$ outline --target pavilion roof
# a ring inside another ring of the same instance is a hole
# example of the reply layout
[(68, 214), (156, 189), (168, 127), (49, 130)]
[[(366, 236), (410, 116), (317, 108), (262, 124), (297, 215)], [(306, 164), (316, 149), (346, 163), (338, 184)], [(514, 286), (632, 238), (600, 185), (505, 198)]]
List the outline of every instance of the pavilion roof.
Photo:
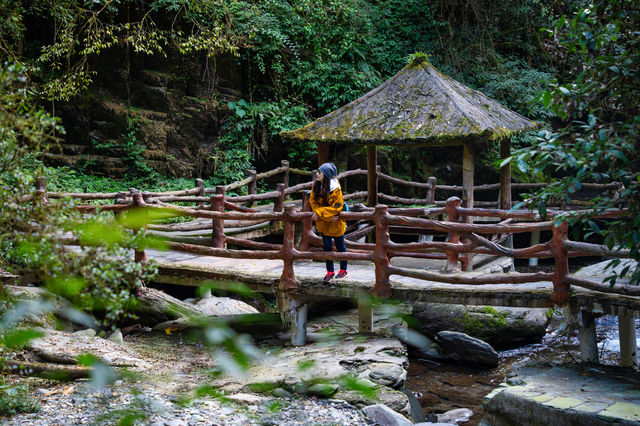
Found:
[(441, 73), (423, 57), (418, 57), (391, 78), (372, 91), (303, 127), (280, 133), (284, 138), (322, 142), (349, 143), (372, 145), (436, 146), (445, 145), (457, 145), (467, 142), (486, 142), (508, 137), (516, 133), (537, 127), (536, 123), (517, 113), (508, 109), (497, 102)]

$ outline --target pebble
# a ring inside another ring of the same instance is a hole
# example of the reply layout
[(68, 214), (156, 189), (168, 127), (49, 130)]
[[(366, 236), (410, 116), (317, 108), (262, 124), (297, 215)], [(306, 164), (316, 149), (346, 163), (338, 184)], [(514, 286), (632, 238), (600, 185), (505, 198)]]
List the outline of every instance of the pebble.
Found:
[(115, 386), (98, 389), (88, 386), (77, 385), (73, 393), (66, 395), (59, 393), (47, 396), (46, 389), (36, 393), (41, 402), (41, 411), (34, 413), (19, 414), (3, 419), (3, 424), (8, 426), (31, 425), (37, 426), (118, 423), (118, 419), (111, 417), (106, 421), (103, 416), (116, 410), (139, 409), (148, 417), (141, 423), (154, 426), (249, 425), (269, 425), (300, 426), (309, 424), (320, 425), (346, 424), (360, 426), (373, 424), (359, 410), (339, 399), (323, 400), (305, 397), (293, 398), (270, 398), (261, 404), (251, 406), (243, 403), (225, 403), (211, 399), (194, 399), (188, 408), (175, 404), (176, 395), (159, 391), (150, 386), (144, 386), (141, 390), (139, 382), (135, 387), (141, 392), (136, 395), (130, 392), (127, 385), (120, 382), (115, 393)]

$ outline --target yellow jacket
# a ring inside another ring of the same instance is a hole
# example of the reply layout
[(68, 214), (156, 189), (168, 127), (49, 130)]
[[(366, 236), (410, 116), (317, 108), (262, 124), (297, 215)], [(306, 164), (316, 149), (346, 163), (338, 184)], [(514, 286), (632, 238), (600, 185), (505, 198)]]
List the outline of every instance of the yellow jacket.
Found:
[(337, 179), (332, 179), (330, 187), (331, 191), (328, 196), (326, 205), (321, 200), (317, 200), (313, 191), (311, 193), (310, 200), (311, 208), (318, 216), (316, 223), (316, 228), (321, 234), (334, 237), (341, 236), (345, 233), (346, 227), (346, 222), (341, 219), (333, 222), (333, 217), (340, 214), (343, 209), (344, 200), (340, 185)]

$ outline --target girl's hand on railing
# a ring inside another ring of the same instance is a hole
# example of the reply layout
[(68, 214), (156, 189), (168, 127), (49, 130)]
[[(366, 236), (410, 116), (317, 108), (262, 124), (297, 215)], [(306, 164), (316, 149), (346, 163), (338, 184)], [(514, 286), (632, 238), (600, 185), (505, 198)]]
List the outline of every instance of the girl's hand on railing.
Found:
[(315, 221), (316, 221), (319, 217), (316, 212), (314, 212), (311, 217), (312, 220)]
[(339, 215), (336, 215), (332, 217), (332, 221), (335, 222), (339, 221), (340, 220)]

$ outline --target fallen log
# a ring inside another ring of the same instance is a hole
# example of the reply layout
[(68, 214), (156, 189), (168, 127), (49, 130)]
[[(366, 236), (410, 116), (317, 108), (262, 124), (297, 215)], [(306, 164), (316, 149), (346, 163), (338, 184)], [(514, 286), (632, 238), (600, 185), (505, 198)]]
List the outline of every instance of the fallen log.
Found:
[(161, 322), (173, 320), (183, 317), (201, 316), (201, 313), (193, 306), (169, 295), (159, 290), (151, 288), (144, 288), (141, 292), (137, 299), (137, 303), (132, 307), (132, 311), (139, 317), (139, 322), (143, 325), (152, 327)]
[(32, 376), (57, 380), (72, 380), (89, 377), (92, 369), (88, 367), (60, 365), (45, 363), (7, 360), (2, 363), (0, 367), (2, 372), (27, 376)]

